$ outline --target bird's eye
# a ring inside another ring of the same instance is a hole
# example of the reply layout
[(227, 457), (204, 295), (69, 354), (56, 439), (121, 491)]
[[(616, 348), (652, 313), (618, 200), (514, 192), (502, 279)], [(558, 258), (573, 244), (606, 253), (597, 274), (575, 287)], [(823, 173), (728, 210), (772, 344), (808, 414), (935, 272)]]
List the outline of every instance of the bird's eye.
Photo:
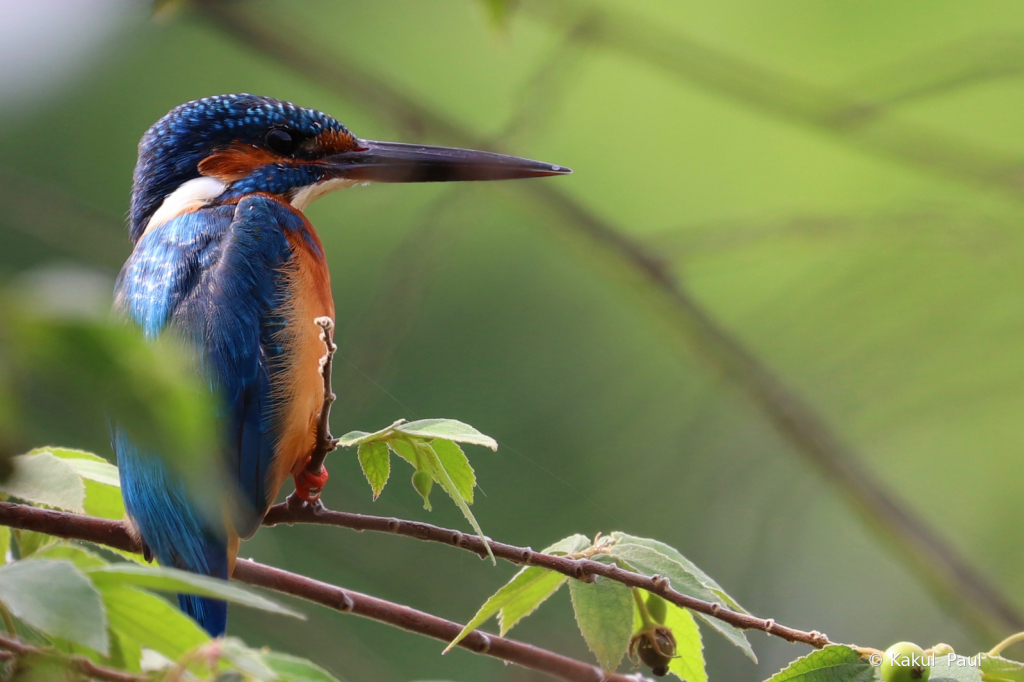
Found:
[(293, 153), (297, 145), (296, 136), (284, 129), (274, 129), (267, 133), (265, 141), (268, 148), (278, 154), (283, 155), (289, 155)]

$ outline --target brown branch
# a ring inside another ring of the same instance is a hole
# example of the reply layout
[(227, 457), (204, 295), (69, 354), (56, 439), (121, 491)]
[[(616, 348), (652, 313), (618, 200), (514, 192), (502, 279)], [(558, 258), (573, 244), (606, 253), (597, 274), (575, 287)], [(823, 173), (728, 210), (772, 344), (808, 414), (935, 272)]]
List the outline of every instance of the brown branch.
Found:
[(58, 656), (67, 663), (88, 677), (113, 682), (140, 682), (152, 679), (143, 675), (138, 675), (99, 665), (82, 656), (65, 656), (54, 651), (26, 644), (15, 638), (0, 635), (0, 650), (11, 655), (0, 657), (6, 659), (14, 658), (27, 655), (43, 655)]
[[(452, 641), (462, 629), (461, 625), (409, 607), (331, 585), (279, 569), (246, 560), (238, 560), (232, 579), (241, 582), (266, 588), (329, 607), (343, 613), (351, 613), (446, 642)], [(141, 553), (141, 547), (121, 522), (38, 508), (0, 501), (0, 525), (35, 531), (64, 538), (91, 542), (126, 551)], [(599, 667), (521, 642), (476, 631), (458, 644), (462, 647), (475, 653), (497, 658), (571, 682), (638, 682), (639, 676), (603, 672)], [(135, 678), (124, 678), (114, 682), (134, 682)]]
[(316, 439), (316, 444), (310, 459), (305, 468), (312, 474), (316, 476), (320, 475), (326, 456), (337, 448), (338, 440), (331, 435), (329, 422), (331, 407), (336, 398), (332, 388), (332, 367), (334, 353), (338, 350), (333, 340), (334, 322), (330, 317), (320, 317), (315, 320), (315, 324), (322, 329), (320, 337), (324, 343), (326, 350), (320, 361), (320, 371), (323, 382), (324, 398), (317, 422)]
[[(840, 438), (814, 408), (717, 322), (673, 275), (667, 264), (572, 198), (546, 183), (521, 183), (521, 188), (532, 193), (563, 218), (552, 225), (584, 235), (637, 275), (672, 308), (693, 344), (725, 378), (737, 385), (783, 439), (839, 488), (856, 514), (944, 605), (984, 632), (1024, 630), (1024, 617), (996, 587), (946, 540), (898, 499), (861, 463), (857, 452)], [(591, 24), (583, 36), (616, 49), (635, 50), (640, 58), (775, 115), (848, 136), (860, 128), (835, 122), (834, 112), (847, 110), (855, 102), (780, 76), (680, 39), (654, 26), (651, 41), (629, 21), (616, 23), (605, 20), (599, 30)], [(424, 134), (465, 146), (487, 147), (486, 140), (409, 97), (341, 55), (316, 50), (313, 41), (287, 29), (280, 20), (272, 28), (244, 13), (218, 3), (197, 4), (199, 11), (226, 34), (409, 133)], [(870, 131), (850, 139), (872, 150), (957, 177), (1007, 187), (1004, 164), (993, 163), (911, 129), (889, 130), (877, 134)], [(529, 9), (560, 26), (574, 19), (536, 2)], [(641, 46), (631, 46), (634, 35)]]
[[(715, 618), (741, 629), (759, 630), (791, 642), (799, 642), (818, 648), (831, 644), (826, 635), (816, 631), (807, 632), (778, 624), (772, 619), (764, 619), (724, 608), (720, 605), (683, 594), (672, 589), (668, 580), (660, 576), (648, 576), (624, 570), (616, 566), (587, 559), (579, 559), (536, 552), (529, 548), (511, 545), (487, 539), (494, 556), (518, 565), (537, 566), (586, 582), (592, 582), (594, 576), (602, 576), (631, 587), (640, 588), (658, 595), (672, 603)], [(393, 518), (334, 511), (311, 505), (299, 505), (282, 503), (271, 507), (264, 519), (264, 525), (271, 526), (279, 524), (308, 523), (346, 528), (357, 531), (373, 531), (394, 534), (459, 547), (487, 559), (487, 548), (479, 537), (429, 524)]]

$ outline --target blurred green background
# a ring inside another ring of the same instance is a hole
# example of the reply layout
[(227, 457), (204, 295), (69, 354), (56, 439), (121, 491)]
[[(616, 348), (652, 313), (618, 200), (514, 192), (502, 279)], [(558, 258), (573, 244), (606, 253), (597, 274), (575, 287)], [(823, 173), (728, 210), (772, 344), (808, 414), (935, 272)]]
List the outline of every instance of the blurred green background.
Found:
[[(154, 20), (145, 2), (0, 2), (0, 280), (10, 285), (40, 267), (83, 267), (112, 281), (129, 248), (125, 225), (137, 141), (148, 126), (180, 102), (218, 93), (250, 91), (325, 110), (366, 138), (489, 146), (571, 167), (570, 177), (486, 186), (370, 186), (334, 194), (308, 211), (328, 250), (338, 314), (334, 433), (381, 428), (397, 418), (452, 417), (498, 439), (499, 452), (470, 451), (483, 492), (473, 510), (491, 537), (538, 549), (570, 533), (620, 530), (664, 540), (694, 560), (755, 614), (880, 649), (899, 639), (987, 650), (1006, 623), (980, 623), (938, 596), (899, 550), (900, 542), (871, 525), (799, 443), (773, 426), (771, 402), (750, 397), (748, 368), (721, 363), (721, 340), (740, 344), (806, 403), (858, 463), (959, 552), (1018, 610), (1024, 611), (1024, 544), (1021, 537), (1024, 422), (1024, 115), (1024, 8), (1017, 2), (725, 1), (713, 3), (539, 0), (509, 4), (476, 0), (237, 2), (164, 8)], [(246, 556), (465, 622), (515, 568), (402, 538), (310, 527), (264, 529), (241, 549)], [(307, 623), (234, 609), (230, 630), (247, 641), (312, 658), (347, 680), (533, 680), (540, 676), (459, 650), (441, 658), (441, 643), (304, 604)], [(375, 504), (352, 451), (330, 457), (328, 507), (467, 526), (453, 505), (438, 498), (432, 514), (423, 511), (401, 465)], [(752, 632), (756, 666), (713, 633), (704, 632), (712, 680), (761, 680), (807, 649)], [(589, 657), (562, 592), (511, 635), (580, 658)], [(592, 238), (554, 190), (653, 258), (695, 307), (681, 306), (615, 248)], [(110, 455), (101, 423), (90, 438), (72, 429), (51, 439)], [(705, 334), (708, 319), (724, 336)]]

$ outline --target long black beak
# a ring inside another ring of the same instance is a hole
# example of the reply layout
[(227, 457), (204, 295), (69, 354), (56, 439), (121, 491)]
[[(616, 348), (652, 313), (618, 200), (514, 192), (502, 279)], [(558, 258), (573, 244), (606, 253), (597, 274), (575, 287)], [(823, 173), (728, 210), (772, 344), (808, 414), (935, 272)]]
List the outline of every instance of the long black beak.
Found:
[(398, 183), (421, 182), (480, 181), (518, 179), (570, 174), (571, 170), (565, 167), (522, 158), (488, 152), (456, 148), (360, 140), (356, 149), (324, 158), (321, 162), (327, 165), (337, 177), (377, 182)]

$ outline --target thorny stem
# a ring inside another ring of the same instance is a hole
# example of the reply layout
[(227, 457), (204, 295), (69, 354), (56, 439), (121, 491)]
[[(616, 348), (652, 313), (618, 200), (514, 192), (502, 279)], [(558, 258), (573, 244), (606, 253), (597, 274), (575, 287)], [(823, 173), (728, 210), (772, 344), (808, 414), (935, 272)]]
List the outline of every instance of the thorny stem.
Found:
[[(247, 560), (238, 560), (231, 580), (271, 589), (329, 607), (343, 613), (351, 613), (446, 642), (453, 640), (462, 631), (462, 625), (412, 608), (311, 579), (307, 577)], [(140, 553), (140, 545), (121, 522), (0, 501), (0, 525), (31, 530), (63, 538), (91, 542), (126, 551)], [(601, 671), (599, 667), (531, 645), (477, 631), (460, 641), (458, 646), (478, 654), (487, 655), (571, 682), (640, 682), (642, 678)], [(136, 682), (141, 678), (131, 677), (105, 678), (115, 682)], [(0, 649), (6, 639), (0, 638)]]

